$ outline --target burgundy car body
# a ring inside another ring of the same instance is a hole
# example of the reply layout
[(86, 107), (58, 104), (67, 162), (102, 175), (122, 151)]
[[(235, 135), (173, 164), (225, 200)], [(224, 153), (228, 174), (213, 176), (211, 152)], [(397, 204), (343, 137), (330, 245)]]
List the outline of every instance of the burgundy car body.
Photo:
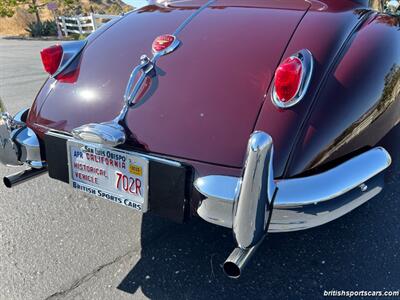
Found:
[[(266, 232), (299, 230), (317, 226), (339, 217), (373, 197), (382, 190), (380, 173), (390, 165), (391, 156), (398, 156), (398, 151), (388, 153), (379, 143), (400, 121), (400, 54), (399, 15), (389, 13), (382, 1), (318, 0), (231, 0), (199, 1), (195, 0), (145, 6), (107, 24), (87, 38), (87, 44), (71, 64), (58, 75), (47, 80), (38, 95), (26, 119), (27, 127), (36, 133), (41, 143), (49, 131), (67, 134), (83, 125), (111, 121), (119, 114), (124, 104), (124, 92), (130, 75), (144, 53), (151, 57), (151, 45), (155, 38), (164, 34), (174, 34), (181, 43), (174, 51), (157, 59), (155, 76), (146, 77), (135, 105), (128, 110), (124, 125), (128, 133), (125, 145), (131, 150), (180, 162), (193, 170), (190, 188), (189, 205), (193, 214), (197, 213), (207, 221), (233, 229), (238, 246), (226, 263), (226, 272), (235, 278), (261, 242)], [(275, 71), (282, 61), (304, 49), (311, 53), (313, 62), (312, 75), (301, 101), (289, 108), (280, 108), (272, 101)], [(343, 178), (348, 172), (367, 163), (371, 173), (367, 176), (357, 169), (351, 178)], [(186, 217), (181, 213), (178, 221), (183, 221)]]
[[(371, 141), (359, 137), (362, 132), (345, 137), (347, 148), (329, 149), (339, 134), (364, 120), (381, 99), (386, 76), (399, 61), (399, 38), (395, 21), (375, 14), (365, 17), (364, 5), (350, 1), (310, 1), (218, 1), (193, 20), (180, 35), (182, 46), (175, 52), (161, 59), (158, 65), (161, 75), (146, 85), (144, 104), (129, 112), (128, 124), (133, 134), (132, 143), (150, 152), (198, 163), (198, 171), (201, 175), (218, 172), (240, 173), (248, 137), (255, 128), (267, 132), (273, 137), (276, 155), (274, 163), (277, 176), (295, 176), (337, 157), (345, 155), (363, 147), (375, 145), (399, 120), (399, 114), (394, 114), (383, 130), (376, 133)], [(174, 31), (204, 0), (168, 7), (148, 6), (129, 14), (97, 37), (90, 40), (81, 57), (79, 76), (75, 83), (62, 83), (49, 79), (40, 92), (29, 115), (28, 124), (40, 134), (50, 129), (69, 131), (83, 124), (108, 120), (117, 115), (123, 103), (123, 92), (130, 72), (142, 53), (150, 54), (150, 46), (155, 36)], [(310, 49), (316, 62), (312, 82), (305, 99), (291, 110), (283, 110), (274, 106), (270, 100), (272, 76), (280, 61), (303, 48)], [(343, 69), (343, 58), (348, 66), (362, 64), (350, 70), (356, 74), (344, 74), (341, 89), (331, 85), (341, 83), (335, 77), (337, 68)], [(399, 101), (392, 101), (391, 112), (399, 111)], [(376, 76), (373, 81), (366, 77), (358, 77), (366, 71)], [(380, 56), (379, 64), (362, 58)], [(389, 42), (395, 44), (389, 54), (384, 45)], [(347, 112), (348, 118), (335, 117)], [(377, 120), (385, 116), (376, 116)], [(328, 151), (331, 155), (322, 155)]]

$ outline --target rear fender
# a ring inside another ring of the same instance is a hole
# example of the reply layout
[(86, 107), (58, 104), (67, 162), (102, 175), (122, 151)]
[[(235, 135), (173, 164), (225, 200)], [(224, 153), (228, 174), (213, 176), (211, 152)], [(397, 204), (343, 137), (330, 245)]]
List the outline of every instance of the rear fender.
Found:
[(379, 145), (379, 141), (394, 127), (400, 122), (400, 29), (399, 25), (400, 19), (384, 14), (374, 14), (351, 37), (318, 93), (316, 101), (306, 121), (298, 138), (297, 144), (292, 152), (287, 171), (287, 176), (292, 177), (306, 172), (320, 171), (329, 163), (334, 163), (342, 158), (351, 156), (364, 149)]

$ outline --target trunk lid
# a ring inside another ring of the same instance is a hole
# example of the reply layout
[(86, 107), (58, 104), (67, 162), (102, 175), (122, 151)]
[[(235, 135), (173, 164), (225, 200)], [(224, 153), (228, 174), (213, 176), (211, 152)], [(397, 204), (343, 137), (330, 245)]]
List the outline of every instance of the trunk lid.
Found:
[[(178, 35), (181, 45), (177, 50), (161, 58), (157, 64), (157, 76), (146, 82), (141, 104), (128, 111), (127, 124), (133, 135), (133, 139), (150, 152), (175, 157), (241, 168), (248, 139), (253, 130), (274, 72), (293, 33), (309, 5), (306, 1), (239, 1), (227, 0), (216, 2), (196, 16)], [(156, 36), (173, 32), (205, 1), (174, 3), (167, 7), (151, 5), (129, 14), (89, 44), (81, 57), (79, 78), (75, 84), (55, 83), (39, 113), (40, 117), (36, 122), (51, 128), (69, 131), (85, 123), (111, 121), (122, 108), (124, 91), (131, 71), (139, 62), (139, 57), (143, 54), (151, 55), (151, 44)]]

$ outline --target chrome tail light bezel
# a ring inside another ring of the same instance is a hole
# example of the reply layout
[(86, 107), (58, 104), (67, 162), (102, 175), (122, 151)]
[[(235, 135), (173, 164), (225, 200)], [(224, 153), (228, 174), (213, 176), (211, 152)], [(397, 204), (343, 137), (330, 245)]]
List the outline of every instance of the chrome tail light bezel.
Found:
[(51, 79), (52, 78), (57, 79), (57, 76), (63, 72), (73, 61), (82, 51), (85, 47), (87, 43), (87, 40), (80, 40), (82, 41), (78, 41), (66, 42), (61, 44), (62, 50), (63, 51), (61, 60), (59, 66), (57, 70), (54, 74), (50, 74)]
[(281, 101), (278, 96), (275, 89), (275, 79), (274, 79), (272, 87), (271, 99), (275, 106), (282, 109), (290, 108), (300, 102), (304, 97), (307, 91), (310, 84), (314, 67), (314, 60), (311, 52), (307, 49), (303, 49), (289, 57), (293, 58), (297, 58), (301, 60), (302, 66), (301, 81), (299, 86), (297, 92), (294, 97), (287, 101)]

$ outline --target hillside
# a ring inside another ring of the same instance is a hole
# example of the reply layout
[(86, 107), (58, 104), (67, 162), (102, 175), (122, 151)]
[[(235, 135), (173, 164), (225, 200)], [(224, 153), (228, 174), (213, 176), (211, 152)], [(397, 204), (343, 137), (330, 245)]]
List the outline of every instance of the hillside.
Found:
[[(120, 0), (79, 0), (80, 4), (75, 6), (73, 10), (63, 7), (59, 7), (58, 12), (59, 15), (87, 14), (91, 11), (102, 14), (119, 14), (124, 11), (128, 11), (133, 8)], [(10, 17), (0, 17), (0, 35), (26, 35), (27, 33), (25, 30), (28, 24), (36, 20), (34, 15), (29, 13), (27, 5), (22, 5), (16, 9), (14, 16)], [(40, 16), (41, 20), (50, 20), (54, 19), (52, 12), (47, 9), (47, 7), (43, 7), (40, 11)], [(41, 4), (41, 1), (37, 1)]]

